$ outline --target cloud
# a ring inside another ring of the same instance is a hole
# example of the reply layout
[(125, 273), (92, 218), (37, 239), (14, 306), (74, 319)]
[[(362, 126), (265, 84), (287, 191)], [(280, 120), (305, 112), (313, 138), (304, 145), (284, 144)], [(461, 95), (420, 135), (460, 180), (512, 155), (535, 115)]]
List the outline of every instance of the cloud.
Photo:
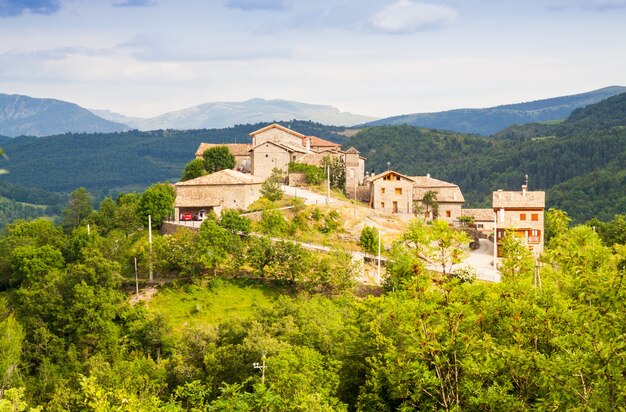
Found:
[(424, 30), (434, 29), (448, 24), (454, 21), (458, 15), (457, 11), (451, 7), (444, 5), (430, 3), (418, 2), (410, 0), (399, 0), (382, 9), (371, 18), (371, 25), (376, 30), (388, 33), (399, 34), (411, 33)]
[(290, 3), (286, 0), (230, 0), (225, 3), (226, 7), (230, 8), (234, 8), (242, 10), (286, 10), (290, 8)]
[(114, 8), (115, 7), (148, 7), (155, 6), (156, 4), (156, 0), (121, 0), (113, 3)]
[(14, 17), (19, 16), (25, 13), (49, 15), (57, 12), (60, 8), (60, 0), (0, 0), (0, 17)]
[(286, 48), (273, 45), (265, 45), (259, 42), (252, 44), (244, 44), (240, 42), (238, 48), (231, 45), (239, 43), (231, 38), (232, 42), (227, 44), (217, 39), (193, 38), (179, 38), (166, 33), (141, 33), (124, 43), (119, 45), (119, 49), (128, 50), (134, 58), (141, 61), (152, 62), (177, 62), (224, 61), (254, 60), (290, 56), (292, 51)]

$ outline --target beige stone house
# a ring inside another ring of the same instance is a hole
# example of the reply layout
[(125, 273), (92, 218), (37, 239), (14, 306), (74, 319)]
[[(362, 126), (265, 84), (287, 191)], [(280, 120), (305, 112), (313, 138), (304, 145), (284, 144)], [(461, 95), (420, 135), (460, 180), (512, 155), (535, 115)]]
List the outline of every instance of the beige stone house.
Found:
[(175, 184), (176, 195), (175, 206), (175, 219), (179, 221), (181, 213), (191, 213), (195, 215), (202, 211), (208, 212), (213, 211), (219, 215), (223, 209), (234, 209), (247, 210), (250, 204), (260, 198), (260, 191), (263, 179), (256, 176), (232, 170), (222, 170), (217, 172)]
[(359, 185), (363, 183), (365, 170), (364, 159), (356, 149), (352, 148), (342, 152), (341, 145), (315, 136), (307, 136), (278, 124), (272, 124), (250, 133), (252, 144), (228, 144), (224, 145), (201, 143), (196, 153), (196, 158), (202, 158), (204, 151), (210, 147), (219, 146), (227, 146), (236, 159), (236, 170), (251, 174), (265, 179), (270, 176), (274, 167), (287, 173), (287, 167), (290, 162), (297, 162), (320, 166), (324, 157), (328, 156), (341, 158), (346, 165), (346, 187), (352, 187), (355, 183)]
[(370, 207), (376, 209), (388, 211), (390, 213), (412, 213), (413, 193), (413, 187), (415, 180), (410, 177), (391, 170), (369, 177), (368, 181), (370, 188)]
[[(413, 195), (414, 207), (420, 207), (425, 219), (429, 220), (435, 218), (443, 219), (449, 223), (455, 223), (462, 214), (462, 206), (464, 202), (464, 197), (458, 185), (433, 178), (428, 174), (425, 176), (414, 176)], [(436, 216), (430, 211), (426, 211), (422, 201), (428, 192), (434, 192), (438, 206), (438, 215)]]
[[(418, 213), (428, 220), (435, 218), (440, 218), (450, 223), (455, 223), (461, 215), (462, 206), (464, 198), (460, 189), (457, 185), (426, 176), (409, 176), (390, 170), (366, 179), (370, 187), (370, 207), (387, 211), (391, 213)], [(422, 202), (425, 194), (431, 191), (434, 192), (439, 206), (438, 216), (434, 216), (432, 209), (427, 211)]]
[(507, 191), (499, 190), (493, 193), (493, 209), (497, 216), (495, 229), (497, 241), (497, 255), (501, 256), (500, 244), (502, 239), (507, 231), (512, 231), (520, 240), (525, 245), (537, 255), (543, 251), (544, 247), (544, 226), (545, 192), (541, 191), (527, 191), (527, 185), (523, 185), (521, 191)]
[(495, 211), (491, 208), (478, 208), (476, 209), (462, 209), (461, 216), (471, 217), (474, 222), (474, 226), (482, 235), (487, 236), (493, 235), (494, 231), (495, 223)]

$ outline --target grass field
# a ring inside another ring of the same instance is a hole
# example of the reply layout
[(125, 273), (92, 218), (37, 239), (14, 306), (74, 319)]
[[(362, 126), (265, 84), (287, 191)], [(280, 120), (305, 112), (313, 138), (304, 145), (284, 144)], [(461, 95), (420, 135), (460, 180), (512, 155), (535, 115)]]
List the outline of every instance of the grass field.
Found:
[(249, 317), (259, 308), (270, 307), (279, 296), (284, 294), (284, 290), (265, 283), (244, 279), (231, 279), (227, 280), (215, 279), (203, 284), (193, 284), (178, 286), (169, 286), (161, 288), (148, 304), (149, 310), (163, 314), (175, 334), (180, 333), (185, 327), (203, 324), (216, 325), (229, 319), (236, 318), (244, 319)]

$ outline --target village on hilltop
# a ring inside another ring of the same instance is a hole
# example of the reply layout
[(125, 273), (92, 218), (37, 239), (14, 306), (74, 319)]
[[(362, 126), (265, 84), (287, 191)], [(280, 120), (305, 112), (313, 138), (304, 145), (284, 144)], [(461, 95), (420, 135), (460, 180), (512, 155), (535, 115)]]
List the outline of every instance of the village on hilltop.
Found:
[[(510, 191), (498, 190), (493, 192), (492, 209), (463, 209), (464, 197), (458, 185), (433, 178), (428, 173), (424, 176), (408, 176), (393, 170), (388, 170), (375, 175), (366, 173), (364, 157), (353, 147), (343, 151), (341, 145), (315, 136), (306, 136), (276, 123), (250, 133), (252, 144), (215, 144), (201, 143), (194, 156), (201, 160), (205, 151), (216, 146), (226, 146), (235, 158), (235, 167), (231, 170), (223, 170), (193, 179), (176, 183), (175, 219), (186, 213), (197, 215), (212, 211), (219, 215), (225, 209), (247, 210), (250, 205), (261, 197), (261, 185), (276, 170), (284, 172), (286, 185), (297, 187), (307, 183), (302, 173), (287, 173), (290, 162), (319, 166), (323, 164), (324, 159), (333, 158), (339, 161), (345, 169), (345, 192), (348, 198), (355, 199), (375, 210), (393, 214), (404, 214), (420, 216), (425, 220), (442, 219), (452, 225), (458, 225), (463, 221), (471, 221), (483, 238), (491, 237), (497, 239), (496, 246), (508, 230), (512, 231), (520, 241), (537, 255), (544, 250), (544, 225), (545, 191), (529, 191), (527, 183), (522, 186), (520, 191)], [(437, 208), (428, 207), (435, 201)], [(494, 254), (500, 255), (497, 245)]]

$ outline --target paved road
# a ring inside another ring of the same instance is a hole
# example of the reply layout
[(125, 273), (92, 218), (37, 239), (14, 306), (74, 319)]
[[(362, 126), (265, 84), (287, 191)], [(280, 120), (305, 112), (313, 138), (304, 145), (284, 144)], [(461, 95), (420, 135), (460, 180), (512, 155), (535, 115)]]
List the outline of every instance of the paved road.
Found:
[(480, 239), (480, 248), (470, 252), (469, 257), (465, 259), (461, 265), (466, 265), (474, 267), (477, 273), (477, 278), (481, 280), (496, 282), (500, 282), (500, 273), (492, 267), (493, 257), (493, 242), (486, 239)]
[(324, 195), (317, 193), (315, 193), (305, 189), (297, 187), (291, 187), (286, 185), (282, 185), (281, 188), (285, 195), (296, 197), (304, 200), (306, 204), (311, 205), (320, 204), (318, 205), (328, 204), (328, 203), (332, 204), (337, 202), (337, 200), (332, 198), (329, 199)]

